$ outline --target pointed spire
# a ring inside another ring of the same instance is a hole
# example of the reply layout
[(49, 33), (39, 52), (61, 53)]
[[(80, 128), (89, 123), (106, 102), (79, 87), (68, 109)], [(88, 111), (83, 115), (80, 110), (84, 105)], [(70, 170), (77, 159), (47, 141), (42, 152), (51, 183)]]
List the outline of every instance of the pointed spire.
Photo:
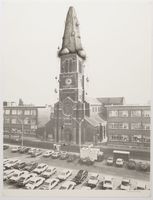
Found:
[(65, 24), (65, 28), (64, 33), (62, 47), (60, 51), (59, 52), (59, 56), (66, 54), (72, 53), (76, 53), (85, 60), (86, 56), (85, 53), (82, 47), (81, 41), (79, 27), (79, 23), (76, 14), (75, 9), (72, 7), (70, 7), (68, 11)]

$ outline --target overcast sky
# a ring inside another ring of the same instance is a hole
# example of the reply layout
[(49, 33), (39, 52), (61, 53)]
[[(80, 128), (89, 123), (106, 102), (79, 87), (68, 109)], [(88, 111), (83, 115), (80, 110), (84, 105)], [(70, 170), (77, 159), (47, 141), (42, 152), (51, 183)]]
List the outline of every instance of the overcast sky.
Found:
[(128, 104), (145, 104), (150, 100), (151, 82), (151, 65), (150, 61), (151, 57), (150, 47), (151, 41), (151, 27), (149, 9), (149, 1), (108, 1), (83, 0), (77, 1), (68, 0), (57, 1), (37, 0), (14, 1), (3, 0), (2, 11), (2, 23), (3, 39), (2, 43), (3, 89), (3, 100), (12, 101), (18, 101), (19, 97), (23, 99), (24, 103), (32, 103), (38, 105), (51, 104), (57, 101), (58, 95), (54, 93), (54, 88), (59, 88), (55, 78), (59, 73), (59, 59), (57, 56), (57, 47), (61, 46), (66, 16), (69, 6), (74, 6), (76, 11), (80, 26), (80, 32), (83, 46), (86, 52), (87, 56), (85, 72), (91, 82), (85, 86), (89, 97), (107, 97), (124, 96)]

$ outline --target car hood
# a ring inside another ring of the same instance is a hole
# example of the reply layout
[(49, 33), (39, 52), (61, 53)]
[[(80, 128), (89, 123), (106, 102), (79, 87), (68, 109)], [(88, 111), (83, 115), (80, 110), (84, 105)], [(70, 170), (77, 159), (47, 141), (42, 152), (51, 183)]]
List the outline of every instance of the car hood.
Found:
[(66, 176), (64, 175), (58, 175), (58, 178), (61, 179), (65, 179)]
[(10, 180), (16, 181), (20, 178), (17, 177), (11, 177)]
[(28, 184), (25, 186), (27, 189), (34, 189), (34, 185)]
[(114, 187), (111, 185), (112, 184), (104, 183), (103, 187), (110, 188)]
[(97, 184), (98, 182), (98, 180), (93, 180), (89, 179), (88, 184)]
[(130, 188), (130, 186), (127, 186), (121, 185), (121, 189), (124, 190), (129, 190)]

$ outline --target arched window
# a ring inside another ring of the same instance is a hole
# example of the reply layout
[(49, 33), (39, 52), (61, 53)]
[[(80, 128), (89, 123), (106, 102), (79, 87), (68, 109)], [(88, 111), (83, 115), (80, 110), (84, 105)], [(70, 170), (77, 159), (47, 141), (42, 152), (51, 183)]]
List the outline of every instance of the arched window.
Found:
[(73, 70), (73, 66), (72, 59), (70, 59), (69, 64), (69, 72), (72, 72)]
[(67, 74), (68, 70), (68, 66), (69, 68), (68, 64), (69, 64), (67, 59), (65, 62), (65, 71)]

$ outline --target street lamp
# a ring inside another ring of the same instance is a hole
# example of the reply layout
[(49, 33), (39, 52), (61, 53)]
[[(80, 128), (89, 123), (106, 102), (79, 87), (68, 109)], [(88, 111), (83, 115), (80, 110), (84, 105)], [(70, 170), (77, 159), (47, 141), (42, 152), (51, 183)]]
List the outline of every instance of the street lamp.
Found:
[(23, 148), (23, 143), (24, 129), (24, 120), (29, 118), (23, 118), (21, 119), (16, 119), (20, 122), (21, 126), (21, 131), (22, 135), (21, 140), (21, 145)]
[(76, 121), (79, 126), (79, 145), (81, 149), (81, 126), (83, 121), (84, 123), (84, 118), (80, 121), (79, 121), (74, 118), (71, 119), (75, 120), (75, 123)]

